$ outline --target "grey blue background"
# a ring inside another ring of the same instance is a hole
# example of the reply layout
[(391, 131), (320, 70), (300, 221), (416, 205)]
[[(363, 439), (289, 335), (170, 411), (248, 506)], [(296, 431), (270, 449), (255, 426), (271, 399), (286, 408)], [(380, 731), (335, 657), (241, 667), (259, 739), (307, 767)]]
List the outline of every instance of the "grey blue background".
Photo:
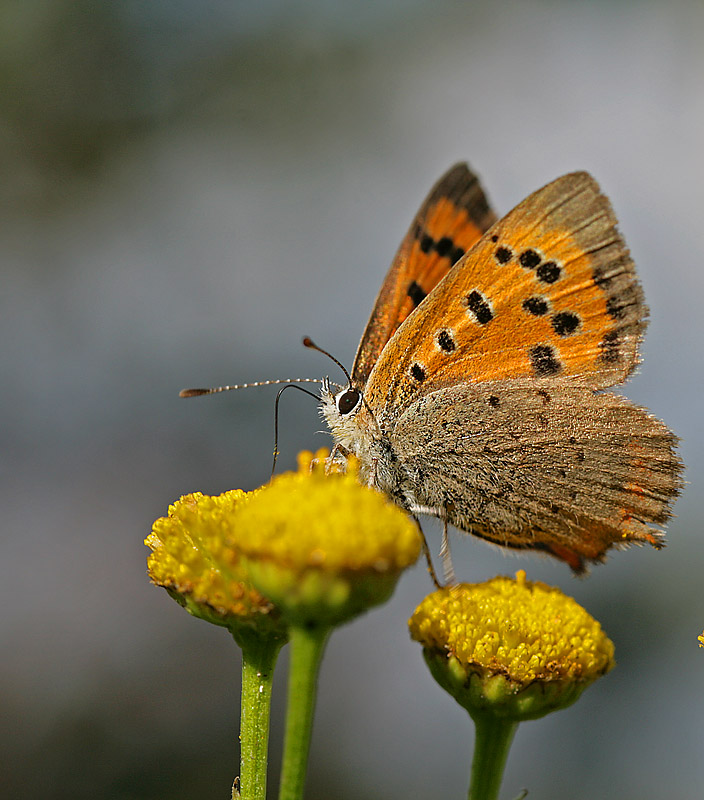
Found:
[[(704, 624), (702, 485), (704, 8), (700, 2), (399, 2), (119, 2), (35, 0), (3, 4), (0, 14), (0, 376), (0, 641), (0, 712), (3, 794), (15, 798), (226, 798), (236, 770), (239, 652), (223, 631), (191, 618), (146, 579), (144, 535), (180, 493), (256, 487), (268, 477), (273, 433), (273, 390), (179, 401), (180, 388), (279, 377), (337, 375), (332, 365), (299, 344), (307, 333), (349, 365), (387, 265), (426, 191), (448, 165), (466, 158), (480, 175), (497, 211), (506, 212), (530, 192), (568, 170), (589, 169), (611, 197), (640, 273), (652, 314), (640, 371), (624, 391), (668, 422), (681, 437), (689, 483), (670, 528), (668, 549), (618, 552), (583, 581), (572, 578), (566, 566), (533, 557), (511, 557), (470, 539), (453, 539), (457, 572), (471, 582), (522, 569), (571, 593), (599, 619), (616, 644), (618, 667), (570, 709), (518, 729), (502, 793), (513, 798), (526, 786), (535, 798), (692, 798), (704, 795), (704, 652), (696, 644)], [(461, 798), (466, 792), (473, 733), (469, 718), (433, 683), (405, 621), (431, 587), (421, 564), (403, 577), (393, 601), (334, 634), (323, 666), (310, 765), (309, 798)], [(326, 444), (312, 400), (290, 391), (280, 408), (282, 468), (292, 467), (298, 449)], [(277, 679), (272, 737), (273, 793), (280, 750), (286, 658)], [(430, 524), (431, 545), (437, 550), (440, 532)]]

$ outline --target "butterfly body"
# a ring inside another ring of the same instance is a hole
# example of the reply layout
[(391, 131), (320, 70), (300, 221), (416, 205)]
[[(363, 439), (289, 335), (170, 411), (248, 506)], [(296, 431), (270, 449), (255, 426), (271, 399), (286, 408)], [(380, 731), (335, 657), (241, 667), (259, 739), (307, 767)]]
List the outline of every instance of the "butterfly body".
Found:
[(656, 528), (669, 517), (671, 504), (679, 489), (681, 464), (674, 452), (675, 436), (645, 410), (600, 390), (623, 381), (634, 368), (647, 313), (633, 266), (607, 199), (586, 172), (563, 176), (529, 197), (497, 223), (474, 175), (463, 165), (457, 165), (441, 179), (421, 208), (387, 276), (355, 358), (350, 385), (335, 394), (324, 384), (321, 408), (339, 450), (359, 458), (361, 479), (385, 492), (412, 513), (430, 513), (465, 531), (506, 547), (547, 551), (582, 572), (585, 561), (600, 561), (610, 546), (632, 542), (662, 546), (662, 533)]

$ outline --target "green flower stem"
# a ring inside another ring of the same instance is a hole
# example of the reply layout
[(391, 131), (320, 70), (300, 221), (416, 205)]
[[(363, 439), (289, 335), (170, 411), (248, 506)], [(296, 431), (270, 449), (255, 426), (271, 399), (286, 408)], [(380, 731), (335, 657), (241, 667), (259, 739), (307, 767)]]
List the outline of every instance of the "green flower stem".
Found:
[(242, 680), (240, 736), (240, 797), (244, 800), (266, 800), (270, 705), (274, 667), (281, 648), (285, 642), (284, 637), (267, 636), (255, 631), (245, 633), (239, 629), (234, 637), (242, 651)]
[(518, 723), (483, 712), (476, 712), (471, 715), (475, 723), (476, 737), (468, 800), (497, 800), (508, 754)]
[(305, 782), (315, 706), (318, 673), (323, 652), (331, 631), (331, 627), (322, 625), (311, 628), (292, 627), (290, 631), (291, 639), (291, 654), (290, 658), (286, 724), (279, 800), (302, 800)]

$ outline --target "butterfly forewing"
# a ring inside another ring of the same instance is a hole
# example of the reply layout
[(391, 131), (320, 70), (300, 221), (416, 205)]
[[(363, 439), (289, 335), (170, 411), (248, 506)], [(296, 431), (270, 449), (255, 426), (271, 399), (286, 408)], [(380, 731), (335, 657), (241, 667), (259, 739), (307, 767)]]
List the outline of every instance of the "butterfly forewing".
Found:
[(596, 389), (620, 383), (636, 365), (637, 346), (644, 328), (647, 311), (628, 251), (619, 233), (610, 203), (587, 172), (565, 175), (533, 194), (497, 223), (449, 272), (399, 329), (381, 353), (365, 392), (368, 405), (382, 420), (401, 412), (413, 399), (432, 389), (467, 381), (475, 383), (499, 379), (566, 377)]
[(444, 175), (428, 195), (398, 251), (383, 284), (358, 349), (353, 366), (352, 377), (354, 385), (361, 388), (365, 385), (372, 368), (383, 348), (404, 320), (424, 299), (457, 261), (473, 246), (496, 219), (488, 204), (477, 178), (465, 164), (457, 164)]

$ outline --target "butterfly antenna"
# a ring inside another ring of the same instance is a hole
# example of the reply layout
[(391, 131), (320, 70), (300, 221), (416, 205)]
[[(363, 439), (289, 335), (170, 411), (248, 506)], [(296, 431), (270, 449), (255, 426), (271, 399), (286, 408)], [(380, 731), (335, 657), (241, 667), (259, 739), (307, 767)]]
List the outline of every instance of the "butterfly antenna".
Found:
[(326, 356), (334, 362), (343, 372), (351, 388), (352, 384), (350, 374), (341, 362), (328, 352), (314, 343), (310, 337), (307, 336), (303, 338), (303, 345), (308, 348), (315, 350)]
[(314, 398), (317, 401), (319, 401), (319, 397), (313, 393), (294, 383), (288, 383), (277, 392), (275, 403), (274, 434), (274, 446), (271, 476), (273, 478), (275, 471), (279, 452), (278, 443), (279, 421), (279, 401), (284, 391), (289, 388), (295, 388)]
[[(342, 363), (329, 353), (322, 348), (318, 346), (308, 337), (304, 337), (303, 342), (304, 346), (317, 351), (325, 355), (338, 365), (345, 375), (347, 379), (349, 388), (352, 388), (352, 383), (351, 378), (347, 370)], [(381, 429), (376, 419), (374, 414), (365, 399), (364, 394), (362, 394), (362, 401), (375, 425), (380, 434), (381, 433)]]
[(218, 393), (235, 390), (271, 385), (286, 384), (293, 385), (297, 383), (304, 383), (308, 382), (315, 383), (320, 383), (320, 379), (316, 378), (289, 378), (283, 379), (270, 380), (208, 388), (194, 388), (184, 389), (179, 392), (179, 397), (185, 398)]

